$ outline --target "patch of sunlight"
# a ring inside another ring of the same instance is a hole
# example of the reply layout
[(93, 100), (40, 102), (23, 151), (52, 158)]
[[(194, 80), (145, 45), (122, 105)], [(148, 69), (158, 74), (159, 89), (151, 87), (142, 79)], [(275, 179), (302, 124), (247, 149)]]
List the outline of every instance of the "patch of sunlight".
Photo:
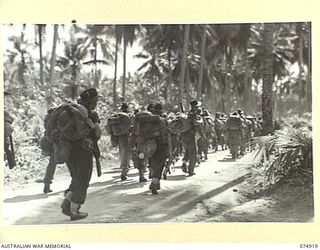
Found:
[(168, 214), (156, 214), (149, 216), (146, 218), (153, 219), (158, 219), (163, 217), (167, 215)]

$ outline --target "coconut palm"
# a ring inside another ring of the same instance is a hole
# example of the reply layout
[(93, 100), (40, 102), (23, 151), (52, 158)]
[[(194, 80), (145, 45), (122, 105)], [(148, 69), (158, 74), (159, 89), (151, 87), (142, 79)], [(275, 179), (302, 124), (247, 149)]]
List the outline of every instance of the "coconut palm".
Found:
[[(99, 86), (99, 82), (97, 65), (100, 64), (104, 65), (108, 65), (111, 60), (113, 60), (113, 57), (111, 51), (110, 45), (107, 39), (108, 29), (109, 26), (103, 25), (88, 25), (85, 27), (87, 28), (82, 31), (87, 35), (87, 39), (86, 42), (84, 46), (87, 47), (90, 52), (91, 55), (91, 59), (83, 63), (89, 65), (93, 65), (94, 81), (94, 87), (98, 87)], [(101, 51), (102, 53), (102, 58), (98, 59), (98, 52)]]
[(63, 75), (67, 73), (70, 77), (68, 80), (70, 84), (70, 96), (72, 99), (76, 98), (77, 94), (77, 89), (78, 87), (76, 83), (78, 78), (79, 73), (83, 63), (88, 53), (87, 47), (83, 46), (85, 43), (85, 38), (77, 38), (73, 37), (72, 42), (66, 41), (64, 41), (64, 55), (57, 58), (57, 65), (61, 67), (62, 69), (62, 73)]

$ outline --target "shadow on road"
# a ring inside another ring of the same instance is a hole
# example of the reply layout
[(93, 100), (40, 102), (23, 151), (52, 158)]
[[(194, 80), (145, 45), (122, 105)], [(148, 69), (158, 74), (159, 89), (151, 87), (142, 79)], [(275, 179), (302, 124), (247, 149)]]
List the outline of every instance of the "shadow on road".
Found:
[(4, 200), (4, 203), (14, 203), (30, 201), (35, 200), (44, 199), (49, 197), (52, 196), (60, 195), (60, 194), (64, 193), (64, 191), (61, 191), (57, 192), (53, 192), (49, 194), (42, 194), (44, 193), (29, 195), (25, 195), (17, 196), (10, 198), (8, 198)]

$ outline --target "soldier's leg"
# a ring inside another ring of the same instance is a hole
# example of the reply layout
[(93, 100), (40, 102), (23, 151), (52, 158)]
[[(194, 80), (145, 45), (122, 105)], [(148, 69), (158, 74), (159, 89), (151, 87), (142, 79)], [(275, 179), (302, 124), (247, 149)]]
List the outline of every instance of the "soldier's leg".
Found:
[(189, 163), (188, 170), (189, 176), (195, 175), (194, 170), (197, 160), (197, 149), (195, 139), (194, 137), (193, 140), (190, 140), (189, 147), (188, 146), (189, 156)]
[(82, 148), (82, 144), (73, 144), (73, 149), (71, 153), (70, 158), (69, 164), (71, 165), (72, 171), (72, 177), (71, 184), (68, 191), (72, 192), (71, 199), (70, 210), (70, 214), (71, 220), (78, 220), (87, 217), (88, 213), (83, 213), (79, 211), (80, 207), (84, 203), (86, 199), (87, 191), (91, 177), (93, 168), (93, 162), (92, 158), (93, 158), (92, 152)]
[(54, 161), (54, 156), (53, 151), (52, 151), (49, 158), (49, 162), (46, 169), (44, 180), (43, 179), (44, 184), (44, 188), (43, 192), (46, 193), (44, 194), (52, 192), (52, 190), (50, 188), (50, 184), (51, 184), (54, 177), (55, 172), (56, 168), (56, 163)]
[(155, 153), (149, 158), (150, 160), (150, 166), (151, 166), (153, 170), (152, 175), (152, 179), (151, 183), (149, 187), (153, 194), (157, 194), (157, 190), (161, 189), (160, 188), (160, 181), (165, 164), (165, 162), (168, 156), (168, 145), (166, 144), (157, 144), (157, 149)]
[(210, 143), (207, 139), (204, 141), (204, 150), (203, 148), (204, 154), (204, 159), (207, 160), (208, 158), (208, 151)]
[(144, 159), (140, 159), (137, 151), (133, 151), (135, 152), (132, 152), (131, 157), (135, 168), (137, 168), (139, 172), (139, 182), (146, 182), (147, 180), (144, 176), (144, 174), (146, 170), (146, 160)]
[(183, 164), (182, 162), (182, 171), (186, 173), (187, 173), (187, 162), (189, 159), (189, 155), (188, 146), (186, 146), (185, 149), (184, 156), (182, 160)]
[(124, 136), (119, 136), (119, 153), (121, 164), (120, 162), (121, 174), (121, 180), (125, 180), (127, 179), (127, 175), (129, 168), (128, 169), (130, 156), (129, 152), (128, 137), (127, 135), (122, 135)]

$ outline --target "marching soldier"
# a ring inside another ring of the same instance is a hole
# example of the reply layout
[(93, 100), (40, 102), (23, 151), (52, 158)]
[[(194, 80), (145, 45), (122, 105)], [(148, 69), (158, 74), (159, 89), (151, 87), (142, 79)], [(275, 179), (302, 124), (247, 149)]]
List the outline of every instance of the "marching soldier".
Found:
[(155, 115), (159, 116), (160, 120), (160, 129), (161, 127), (160, 136), (155, 137), (156, 145), (156, 150), (149, 159), (150, 168), (152, 169), (151, 174), (152, 181), (149, 188), (153, 194), (157, 194), (160, 187), (160, 182), (163, 170), (165, 166), (165, 163), (168, 157), (172, 158), (171, 141), (171, 137), (168, 124), (166, 120), (162, 117), (163, 113), (162, 104), (158, 103), (153, 106), (152, 113)]
[(68, 159), (68, 164), (70, 168), (72, 179), (69, 188), (66, 190), (64, 199), (61, 206), (63, 214), (70, 216), (71, 220), (79, 220), (87, 217), (88, 213), (79, 211), (81, 206), (85, 202), (90, 181), (93, 169), (93, 157), (99, 149), (96, 147), (94, 142), (98, 140), (101, 136), (101, 131), (99, 125), (99, 120), (98, 115), (94, 111), (97, 105), (98, 97), (97, 89), (92, 88), (86, 90), (81, 93), (78, 102), (86, 108), (89, 117), (94, 125), (94, 127), (90, 134), (86, 138), (78, 140), (72, 143), (72, 147), (70, 155)]
[[(195, 175), (194, 170), (197, 160), (197, 154), (196, 135), (197, 131), (204, 139), (203, 133), (201, 131), (198, 123), (201, 118), (199, 116), (200, 111), (198, 102), (195, 100), (191, 102), (190, 103), (191, 108), (188, 114), (188, 118), (190, 121), (191, 125), (191, 129), (183, 133), (181, 133), (181, 140), (183, 145), (185, 149), (185, 155), (184, 155), (182, 168), (183, 172), (185, 172), (189, 174), (189, 176)], [(186, 162), (189, 161), (188, 169)]]
[(13, 119), (9, 112), (9, 109), (6, 104), (7, 104), (8, 99), (7, 99), (10, 95), (11, 94), (7, 91), (4, 91), (5, 100), (4, 117), (4, 147), (6, 158), (8, 163), (9, 169), (13, 169), (16, 164), (15, 158), (13, 141), (12, 137), (13, 127), (12, 128)]
[(131, 155), (130, 151), (129, 141), (128, 141), (131, 128), (131, 120), (129, 114), (129, 107), (126, 103), (122, 103), (120, 108), (120, 112), (118, 112), (108, 119), (108, 129), (111, 136), (111, 140), (113, 144), (119, 146), (120, 165), (121, 173), (120, 177), (122, 181), (127, 180), (127, 174), (129, 170), (129, 164)]
[(228, 142), (230, 150), (230, 152), (232, 155), (232, 159), (234, 159), (238, 157), (241, 141), (241, 135), (242, 123), (239, 116), (237, 112), (233, 112), (229, 117), (226, 122), (226, 127), (228, 135)]

